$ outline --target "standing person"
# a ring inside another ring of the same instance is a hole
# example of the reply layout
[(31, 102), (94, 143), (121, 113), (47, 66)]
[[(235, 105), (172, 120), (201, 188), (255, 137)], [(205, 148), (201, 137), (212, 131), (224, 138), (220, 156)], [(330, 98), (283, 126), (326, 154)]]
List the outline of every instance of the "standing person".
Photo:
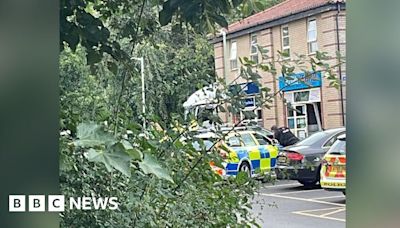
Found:
[(274, 138), (279, 141), (280, 145), (284, 146), (284, 147), (292, 145), (298, 142), (299, 140), (290, 130), (289, 128), (285, 127), (281, 127), (279, 128), (275, 125), (271, 127), (271, 131), (272, 130), (274, 134)]

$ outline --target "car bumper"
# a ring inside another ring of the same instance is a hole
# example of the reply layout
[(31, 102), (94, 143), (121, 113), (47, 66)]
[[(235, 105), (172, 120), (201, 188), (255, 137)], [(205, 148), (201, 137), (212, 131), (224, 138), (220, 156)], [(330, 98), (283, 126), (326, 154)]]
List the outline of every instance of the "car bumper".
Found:
[(315, 180), (315, 179), (319, 172), (319, 169), (316, 167), (306, 167), (298, 166), (300, 167), (288, 166), (278, 165), (276, 169), (277, 178), (280, 179), (285, 179), (298, 180), (305, 181), (310, 180)]
[(327, 190), (335, 190), (342, 191), (346, 189), (346, 181), (345, 179), (331, 178), (327, 178), (321, 177), (320, 183), (322, 188), (326, 189)]

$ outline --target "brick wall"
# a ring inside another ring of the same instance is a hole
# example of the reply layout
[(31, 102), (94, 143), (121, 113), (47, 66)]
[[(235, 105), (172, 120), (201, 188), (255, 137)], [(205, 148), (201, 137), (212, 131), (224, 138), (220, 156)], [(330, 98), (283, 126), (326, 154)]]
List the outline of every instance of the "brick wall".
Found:
[[(317, 22), (317, 38), (319, 51), (327, 52), (331, 56), (336, 56), (338, 42), (341, 50), (341, 54), (344, 58), (346, 54), (345, 48), (346, 46), (346, 12), (342, 11), (339, 16), (339, 29), (336, 28), (336, 11), (332, 11), (313, 16)], [(340, 99), (340, 91), (330, 86), (327, 80), (323, 79), (321, 90), (321, 107), (323, 115), (322, 120), (323, 127), (327, 129), (342, 126), (342, 107)], [(281, 51), (282, 47), (281, 26), (274, 27), (256, 32), (259, 45), (269, 50), (269, 57), (266, 61), (274, 61), (279, 70), (279, 58), (278, 51)], [(295, 58), (295, 53), (308, 55), (307, 36), (307, 17), (299, 20), (293, 21), (288, 24), (289, 28), (291, 58)], [(285, 108), (281, 97), (277, 96), (272, 104), (270, 109), (263, 109), (263, 118), (264, 126), (268, 128), (273, 125), (286, 125), (286, 119)], [(237, 49), (238, 57), (249, 57), (250, 53), (250, 34), (247, 34), (234, 39), (237, 43)], [(218, 77), (223, 77), (223, 53), (222, 42), (214, 44), (215, 54), (215, 65)], [(278, 80), (269, 73), (263, 72), (259, 72), (262, 77), (261, 81), (263, 85), (268, 87), (275, 91), (279, 90)], [(228, 83), (234, 80), (239, 75), (239, 70), (231, 70), (229, 58), (230, 46), (231, 40), (227, 40), (228, 57), (227, 58), (227, 79)], [(337, 60), (333, 59), (329, 63), (333, 65), (337, 64)], [(345, 64), (342, 67), (342, 74), (346, 75)], [(337, 41), (336, 31), (339, 31), (339, 41)], [(345, 84), (342, 91), (345, 97)], [(276, 78), (281, 74), (278, 69)], [(240, 68), (240, 63), (238, 60), (238, 68)], [(245, 81), (239, 80), (238, 84)]]

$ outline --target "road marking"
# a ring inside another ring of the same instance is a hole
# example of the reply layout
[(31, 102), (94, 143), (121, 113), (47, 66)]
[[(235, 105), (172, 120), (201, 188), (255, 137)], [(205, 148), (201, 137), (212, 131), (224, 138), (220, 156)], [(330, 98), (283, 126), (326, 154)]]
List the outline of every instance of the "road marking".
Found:
[[(328, 215), (330, 215), (338, 213), (346, 210), (346, 208), (342, 206), (343, 207), (326, 208), (320, 209), (306, 210), (302, 211), (298, 211), (292, 212), (292, 213), (305, 216), (313, 217), (317, 218), (334, 220), (339, 221), (345, 222), (345, 219), (343, 219), (332, 217), (328, 217)], [(327, 213), (325, 213), (321, 215), (317, 215), (310, 212), (326, 211), (327, 210), (334, 210)]]
[(256, 194), (266, 196), (273, 197), (289, 199), (297, 200), (301, 201), (310, 202), (323, 204), (337, 206), (344, 206), (344, 204), (335, 203), (323, 201), (316, 200), (314, 199), (310, 199), (295, 197), (280, 195), (274, 194), (258, 193)]
[(304, 190), (294, 191), (279, 193), (274, 193), (277, 195), (287, 194), (300, 193), (308, 192), (321, 191), (325, 191), (322, 189), (313, 189), (309, 190)]
[(334, 196), (324, 197), (312, 198), (315, 200), (329, 199), (334, 198), (345, 198), (345, 196), (343, 195), (337, 195), (339, 196)]
[(327, 208), (317, 209), (308, 210), (296, 211), (299, 212), (303, 213), (316, 212), (328, 210), (332, 210), (343, 209), (344, 207), (342, 206), (340, 207)]
[(282, 184), (278, 185), (280, 184), (275, 185), (265, 186), (262, 188), (272, 188), (277, 187), (292, 186), (301, 186), (301, 184), (297, 183), (292, 183), (290, 184)]
[(340, 208), (342, 209), (338, 209), (334, 211), (326, 213), (321, 215), (322, 217), (326, 217), (326, 216), (338, 213), (346, 210), (346, 208)]
[(335, 221), (347, 222), (345, 221), (347, 220), (338, 218), (332, 217), (323, 217), (319, 215), (310, 214), (301, 212), (292, 212), (292, 213), (305, 216), (314, 217), (322, 219), (337, 220)]

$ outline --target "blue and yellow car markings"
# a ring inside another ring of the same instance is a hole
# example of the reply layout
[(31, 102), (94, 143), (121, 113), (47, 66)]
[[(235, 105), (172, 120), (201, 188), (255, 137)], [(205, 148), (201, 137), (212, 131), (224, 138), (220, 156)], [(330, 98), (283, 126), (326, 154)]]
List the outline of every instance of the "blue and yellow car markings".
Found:
[[(237, 175), (244, 161), (250, 165), (251, 175), (258, 174), (259, 170), (262, 175), (270, 171), (276, 166), (276, 160), (278, 153), (278, 147), (275, 145), (260, 145), (259, 141), (255, 138), (254, 134), (259, 134), (254, 131), (241, 131), (243, 132), (233, 133), (227, 137), (231, 137), (246, 134), (250, 134), (254, 144), (245, 146), (244, 142), (242, 141), (240, 146), (231, 147), (226, 144), (225, 140), (221, 141), (218, 147), (222, 150), (228, 153), (223, 163), (224, 167), (220, 167), (216, 166), (213, 162), (210, 162), (210, 165), (214, 171), (220, 175), (225, 176), (233, 176)], [(203, 133), (199, 138), (209, 139), (214, 137), (219, 138), (212, 133)]]
[(267, 172), (276, 166), (276, 158), (278, 154), (278, 150), (276, 146), (270, 145), (259, 145), (254, 147), (242, 147), (230, 148), (230, 152), (229, 159), (227, 159), (226, 172), (227, 175), (237, 175), (239, 168), (243, 161), (249, 162), (251, 167), (251, 172), (253, 175), (258, 168), (262, 172)]

